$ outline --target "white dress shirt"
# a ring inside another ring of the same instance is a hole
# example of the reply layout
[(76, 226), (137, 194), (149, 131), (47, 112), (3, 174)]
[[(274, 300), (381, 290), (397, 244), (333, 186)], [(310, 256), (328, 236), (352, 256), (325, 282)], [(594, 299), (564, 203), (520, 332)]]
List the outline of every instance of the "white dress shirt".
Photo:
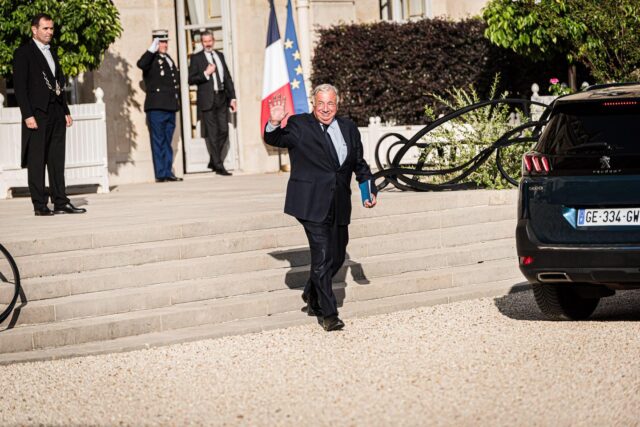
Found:
[[(339, 160), (339, 164), (342, 165), (347, 157), (347, 147), (346, 143), (342, 134), (337, 120), (333, 120), (328, 126), (327, 132), (331, 138)], [(327, 126), (323, 124), (320, 124), (321, 128)]]
[(48, 64), (53, 75), (55, 76), (55, 71), (56, 69), (54, 60), (50, 51), (50, 45), (46, 45), (35, 39), (33, 39), (36, 44), (44, 56)]

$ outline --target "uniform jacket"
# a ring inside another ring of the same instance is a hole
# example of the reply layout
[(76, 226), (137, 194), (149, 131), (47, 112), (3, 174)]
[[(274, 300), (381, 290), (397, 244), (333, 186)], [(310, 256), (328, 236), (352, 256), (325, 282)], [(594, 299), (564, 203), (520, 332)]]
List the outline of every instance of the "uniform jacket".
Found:
[[(189, 68), (189, 78), (188, 80), (190, 85), (197, 85), (197, 106), (200, 111), (207, 111), (213, 108), (214, 104), (214, 79), (213, 74), (208, 80), (203, 73), (209, 64), (205, 55), (204, 49), (191, 57)], [(223, 55), (220, 51), (216, 51), (223, 66), (223, 70), (216, 70), (224, 73), (223, 77), (224, 93), (227, 99), (227, 105), (231, 100), (236, 99), (235, 89), (232, 78)]]
[[(332, 202), (335, 196), (335, 211), (338, 224), (349, 225), (351, 213), (351, 179), (354, 172), (359, 183), (373, 178), (369, 166), (363, 157), (363, 149), (360, 133), (354, 123), (349, 119), (338, 117), (336, 118), (347, 147), (347, 156), (342, 165), (338, 165), (331, 152), (329, 145), (317, 120), (313, 114), (305, 113), (289, 117), (286, 127), (280, 127), (271, 132), (264, 132), (265, 142), (270, 145), (288, 149), (291, 163), (291, 174), (288, 182), (284, 212), (299, 219), (321, 223), (327, 216)], [(378, 192), (372, 181), (372, 193)]]
[(153, 53), (149, 51), (146, 51), (138, 61), (137, 65), (143, 72), (143, 76), (146, 92), (146, 97), (144, 107), (144, 111), (154, 110), (175, 111), (179, 110), (180, 104), (180, 97), (179, 86), (180, 84), (179, 71), (177, 64), (168, 54), (163, 55), (172, 60), (173, 66), (157, 52)]
[[(61, 68), (58, 57), (54, 48), (50, 49), (55, 65), (55, 76), (53, 75), (45, 57), (34, 41), (30, 40), (15, 51), (13, 65), (13, 80), (16, 99), (22, 115), (22, 140), (21, 167), (27, 167), (27, 155), (30, 136), (32, 132), (26, 125), (24, 120), (33, 116), (36, 110), (47, 112), (51, 101), (57, 102), (62, 105), (66, 115), (70, 114), (66, 99), (66, 95), (64, 90), (57, 96), (54, 90), (58, 81), (60, 89), (64, 89), (66, 80)], [(51, 90), (47, 85), (47, 80), (51, 86)]]

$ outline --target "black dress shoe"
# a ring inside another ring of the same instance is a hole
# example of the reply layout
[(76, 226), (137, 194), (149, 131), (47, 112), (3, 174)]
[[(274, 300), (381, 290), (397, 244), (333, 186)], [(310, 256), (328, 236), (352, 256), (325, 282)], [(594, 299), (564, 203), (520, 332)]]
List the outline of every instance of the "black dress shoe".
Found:
[(219, 169), (215, 171), (216, 174), (224, 176), (230, 176), (233, 174), (224, 169)]
[(157, 183), (161, 183), (168, 182), (167, 178), (156, 178), (155, 181)]
[(35, 208), (34, 211), (35, 216), (50, 216), (54, 215), (54, 212), (49, 209), (49, 208), (45, 206), (46, 207), (40, 208)]
[(332, 316), (328, 317), (323, 318), (323, 326), (326, 331), (332, 331), (341, 330), (345, 325), (343, 321), (336, 316)]
[(52, 212), (55, 214), (78, 214), (85, 213), (87, 209), (81, 208), (77, 208), (70, 203), (68, 203), (61, 207), (55, 207), (54, 211)]
[(164, 181), (175, 182), (183, 181), (183, 178), (174, 176), (169, 176), (171, 177), (166, 177)]

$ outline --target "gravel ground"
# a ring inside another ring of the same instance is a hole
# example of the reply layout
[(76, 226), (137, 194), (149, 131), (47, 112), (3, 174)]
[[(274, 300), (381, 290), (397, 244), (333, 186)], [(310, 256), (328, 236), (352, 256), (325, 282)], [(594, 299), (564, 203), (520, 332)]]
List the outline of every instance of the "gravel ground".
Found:
[(319, 326), (311, 325), (135, 352), (0, 367), (0, 381), (3, 387), (0, 409), (0, 424), (107, 425), (223, 425), (300, 426), (483, 425), (534, 426), (538, 425), (631, 426), (640, 424), (640, 292), (625, 292), (604, 301), (591, 322), (549, 322), (541, 318), (530, 292), (418, 309), (359, 319), (346, 319), (347, 327), (343, 332), (325, 333)]

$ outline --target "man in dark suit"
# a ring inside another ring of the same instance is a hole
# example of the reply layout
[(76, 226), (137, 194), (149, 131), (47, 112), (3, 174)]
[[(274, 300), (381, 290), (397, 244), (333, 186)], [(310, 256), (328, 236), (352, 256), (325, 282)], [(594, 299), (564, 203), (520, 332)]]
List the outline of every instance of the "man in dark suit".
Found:
[(222, 154), (228, 139), (229, 108), (234, 113), (237, 109), (236, 96), (233, 81), (222, 53), (213, 49), (215, 40), (213, 34), (209, 32), (205, 32), (200, 36), (204, 49), (191, 57), (189, 68), (189, 85), (197, 85), (197, 98), (198, 116), (201, 120), (202, 126), (202, 135), (205, 139), (210, 158), (208, 167), (220, 175), (228, 176), (232, 174), (224, 168)]
[[(15, 95), (22, 114), (22, 150), (21, 165), (28, 168), (28, 185), (36, 216), (48, 216), (56, 214), (66, 214), (85, 213), (85, 209), (77, 208), (72, 205), (66, 195), (64, 172), (65, 158), (65, 141), (66, 127), (70, 127), (73, 122), (68, 108), (64, 90), (65, 78), (54, 49), (49, 48), (54, 32), (54, 22), (48, 14), (38, 14), (31, 20), (33, 39), (19, 47), (14, 53), (13, 76)], [(53, 212), (47, 207), (48, 196), (45, 192), (45, 165), (48, 172), (50, 194), (54, 207)]]
[(150, 134), (155, 178), (156, 182), (182, 181), (182, 178), (176, 177), (172, 171), (173, 155), (172, 142), (176, 119), (176, 112), (179, 108), (179, 71), (176, 64), (168, 54), (168, 30), (153, 30), (152, 35), (153, 41), (150, 47), (140, 58), (136, 65), (143, 71), (143, 77), (145, 85), (146, 97), (144, 107), (147, 117), (147, 122)]
[(332, 279), (344, 262), (348, 237), (348, 226), (351, 214), (351, 179), (354, 172), (359, 183), (370, 181), (372, 197), (363, 203), (368, 209), (375, 206), (377, 193), (369, 166), (363, 158), (363, 149), (360, 134), (356, 125), (348, 119), (336, 116), (339, 102), (337, 88), (324, 83), (313, 90), (313, 114), (300, 114), (289, 117), (285, 128), (279, 125), (288, 115), (283, 98), (276, 96), (269, 102), (270, 116), (265, 128), (264, 138), (267, 144), (288, 149), (291, 163), (291, 174), (286, 191), (285, 213), (292, 215), (303, 225), (310, 246), (311, 258), (310, 277), (305, 287), (303, 298), (308, 304), (308, 312), (323, 318), (323, 327), (328, 331), (342, 329), (345, 324), (338, 318), (337, 302), (332, 289)]

